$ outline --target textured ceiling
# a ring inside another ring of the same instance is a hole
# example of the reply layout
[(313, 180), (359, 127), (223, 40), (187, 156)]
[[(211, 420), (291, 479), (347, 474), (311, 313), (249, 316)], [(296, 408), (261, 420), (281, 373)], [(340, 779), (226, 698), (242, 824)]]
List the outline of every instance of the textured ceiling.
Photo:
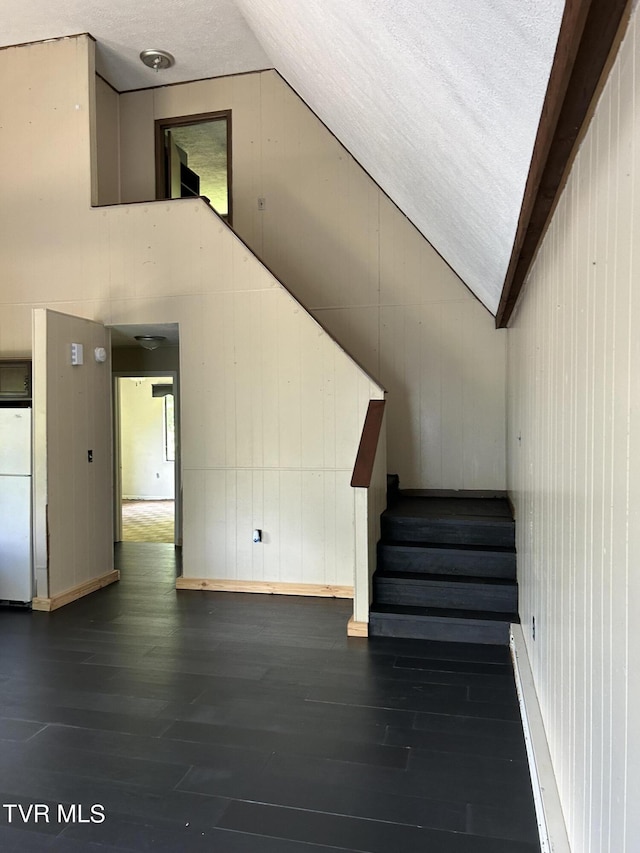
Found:
[(527, 174), (564, 5), (563, 0), (478, 0), (462, 3), (443, 0), (330, 0), (236, 0), (279, 71), (316, 112), (491, 311), (495, 314), (510, 256)]
[[(107, 4), (93, 0), (2, 0), (0, 39), (4, 45), (88, 31), (97, 39), (97, 68), (119, 91), (275, 66), (494, 314), (509, 260), (538, 123), (564, 5), (564, 0), (476, 0), (462, 4), (447, 0), (253, 0), (111, 0)], [(138, 52), (147, 47), (167, 49), (176, 56), (176, 67), (158, 75), (139, 64)]]
[[(234, 0), (105, 0), (0, 0), (0, 46), (88, 32), (97, 40), (96, 62), (98, 71), (119, 91), (163, 85), (170, 83), (274, 67), (240, 12)], [(143, 66), (139, 59), (140, 51), (151, 48), (170, 51), (177, 58), (175, 67), (160, 74)]]

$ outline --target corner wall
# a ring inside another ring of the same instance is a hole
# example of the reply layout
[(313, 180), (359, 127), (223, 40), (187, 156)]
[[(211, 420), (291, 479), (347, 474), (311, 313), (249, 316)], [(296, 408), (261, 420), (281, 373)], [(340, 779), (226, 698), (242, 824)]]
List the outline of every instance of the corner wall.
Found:
[[(434, 250), (275, 71), (269, 71), (122, 94), (120, 98), (120, 146), (122, 202), (155, 198), (154, 120), (224, 109), (232, 109), (234, 229), (349, 353), (388, 391), (389, 470), (400, 474), (402, 488), (505, 489), (505, 430), (506, 332), (495, 330), (493, 319)], [(258, 197), (266, 199), (265, 210), (258, 211)]]
[(640, 818), (634, 796), (640, 788), (640, 630), (637, 612), (640, 596), (640, 343), (638, 236), (640, 232), (640, 108), (639, 17), (636, 11), (516, 310), (508, 335), (508, 484), (516, 508), (521, 618), (571, 845), (575, 853), (632, 853), (640, 848)]

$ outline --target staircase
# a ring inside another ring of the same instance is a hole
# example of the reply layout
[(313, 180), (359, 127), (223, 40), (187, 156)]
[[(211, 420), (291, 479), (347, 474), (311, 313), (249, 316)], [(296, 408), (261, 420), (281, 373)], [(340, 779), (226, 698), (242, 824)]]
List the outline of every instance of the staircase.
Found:
[(506, 499), (479, 497), (438, 497), (409, 495), (397, 490), (397, 483), (391, 480), (389, 492), (389, 505), (381, 517), (381, 538), (378, 544), (377, 568), (373, 578), (373, 601), (370, 611), (369, 635), (492, 644), (509, 644), (509, 623), (518, 622), (515, 540), (515, 524)]

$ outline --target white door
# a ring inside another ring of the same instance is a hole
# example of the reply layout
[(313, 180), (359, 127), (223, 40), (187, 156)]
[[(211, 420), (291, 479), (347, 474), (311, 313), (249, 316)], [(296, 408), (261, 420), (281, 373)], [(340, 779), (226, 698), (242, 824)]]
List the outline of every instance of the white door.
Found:
[[(34, 557), (37, 598), (51, 598), (78, 590), (98, 580), (106, 580), (113, 573), (111, 382), (110, 332), (99, 323), (45, 309), (34, 309), (33, 371), (34, 465)], [(72, 344), (76, 353), (82, 344), (82, 363), (72, 363)]]

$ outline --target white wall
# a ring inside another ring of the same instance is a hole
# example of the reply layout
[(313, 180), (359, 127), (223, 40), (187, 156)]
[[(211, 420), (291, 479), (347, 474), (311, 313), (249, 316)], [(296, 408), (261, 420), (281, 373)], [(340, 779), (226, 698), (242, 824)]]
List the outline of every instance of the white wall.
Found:
[[(389, 470), (400, 474), (402, 487), (505, 489), (505, 378), (506, 332), (495, 330), (493, 319), (440, 257), (276, 72), (267, 71), (120, 95), (120, 144), (122, 201), (135, 201), (155, 198), (154, 119), (232, 109), (233, 185), (233, 215), (235, 230), (326, 328), (388, 391)], [(266, 199), (265, 211), (258, 211), (258, 197)]]
[[(639, 18), (636, 12), (521, 298), (509, 331), (509, 487), (516, 507), (521, 617), (571, 843), (575, 853), (634, 853), (640, 849), (640, 814), (636, 800), (640, 785), (640, 596), (640, 336), (639, 245), (640, 223), (640, 109)], [(536, 638), (531, 635), (535, 616)]]
[[(11, 164), (0, 200), (0, 265), (4, 271), (0, 296), (0, 351), (30, 352), (32, 306), (47, 306), (112, 325), (180, 323), (180, 354), (185, 576), (352, 585), (355, 560), (354, 499), (350, 476), (369, 399), (382, 397), (382, 389), (360, 370), (213, 213), (198, 199), (91, 209), (90, 133), (94, 100), (93, 41), (85, 36), (0, 51), (0, 78), (10, 82), (0, 90), (0, 112), (3, 117), (0, 152), (3, 161)], [(250, 538), (254, 527), (265, 530), (265, 545), (255, 548)]]
[(126, 377), (119, 379), (120, 409), (120, 445), (122, 480), (122, 498), (127, 499), (173, 499), (175, 491), (174, 484), (174, 462), (165, 459), (164, 397), (152, 397), (152, 385), (157, 384), (173, 384), (173, 377)]

